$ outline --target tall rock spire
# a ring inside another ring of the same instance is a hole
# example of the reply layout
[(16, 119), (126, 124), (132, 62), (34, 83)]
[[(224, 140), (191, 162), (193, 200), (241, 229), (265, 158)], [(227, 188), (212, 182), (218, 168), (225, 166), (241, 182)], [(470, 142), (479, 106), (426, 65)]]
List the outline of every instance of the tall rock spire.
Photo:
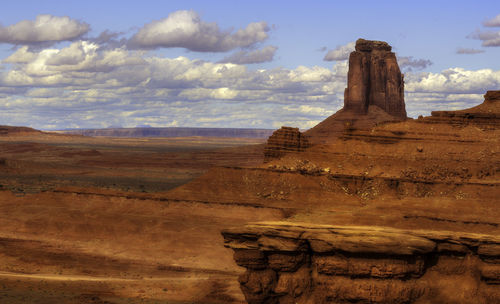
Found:
[(355, 49), (350, 55), (349, 60), (348, 84), (344, 94), (344, 108), (347, 110), (353, 110), (360, 113), (366, 113), (368, 109), (369, 105), (375, 105), (382, 109), (390, 115), (403, 119), (407, 117), (404, 100), (404, 81), (398, 65), (395, 53), (391, 52), (392, 47), (387, 42), (357, 39)]

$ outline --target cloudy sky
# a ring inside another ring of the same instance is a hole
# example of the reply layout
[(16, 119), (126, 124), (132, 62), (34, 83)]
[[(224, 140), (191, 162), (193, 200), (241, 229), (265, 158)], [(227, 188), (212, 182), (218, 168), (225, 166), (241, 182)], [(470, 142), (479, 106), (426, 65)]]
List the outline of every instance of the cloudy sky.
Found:
[(285, 125), (309, 128), (341, 108), (347, 73), (347, 59), (357, 38), (387, 41), (392, 45), (405, 76), (405, 97), (409, 116), (428, 115), (433, 110), (466, 108), (480, 103), (486, 90), (500, 89), (500, 1), (315, 1), (201, 1), (148, 1), (116, 1), (19, 0), (3, 2), (0, 15), (0, 124), (29, 126), (40, 129), (123, 127), (149, 126), (275, 128)]

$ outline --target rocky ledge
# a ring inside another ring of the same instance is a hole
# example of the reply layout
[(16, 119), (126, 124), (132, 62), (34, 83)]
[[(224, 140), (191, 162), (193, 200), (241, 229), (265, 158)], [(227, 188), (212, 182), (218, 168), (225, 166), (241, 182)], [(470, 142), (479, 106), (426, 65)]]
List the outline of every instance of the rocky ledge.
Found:
[(406, 230), (368, 226), (361, 227), (320, 225), (279, 222), (263, 222), (222, 231), (226, 247), (233, 248), (235, 262), (248, 270), (238, 280), (248, 303), (500, 303), (500, 236), (446, 231)]

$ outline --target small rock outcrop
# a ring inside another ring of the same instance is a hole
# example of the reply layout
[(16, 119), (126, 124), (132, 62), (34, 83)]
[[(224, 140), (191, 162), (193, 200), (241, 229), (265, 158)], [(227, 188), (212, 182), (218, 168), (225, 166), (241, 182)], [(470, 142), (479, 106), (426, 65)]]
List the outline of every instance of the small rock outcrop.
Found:
[(409, 230), (368, 226), (336, 226), (278, 222), (265, 222), (222, 231), (226, 247), (233, 248), (235, 262), (248, 270), (238, 278), (247, 303), (378, 303), (382, 304), (411, 303), (500, 303), (500, 240), (498, 236), (460, 232)]
[(13, 135), (32, 134), (38, 134), (42, 133), (41, 131), (27, 127), (9, 126), (4, 125), (0, 125), (0, 136)]
[(348, 84), (344, 94), (344, 108), (353, 110), (360, 113), (367, 113), (369, 105), (375, 105), (382, 109), (390, 115), (403, 119), (407, 117), (404, 100), (404, 81), (398, 65), (395, 53), (391, 52), (392, 47), (387, 42), (357, 39), (355, 49), (350, 55), (349, 60)]
[(288, 127), (284, 126), (274, 132), (269, 138), (264, 149), (265, 162), (282, 157), (288, 153), (293, 152), (301, 152), (305, 150), (309, 146), (309, 142), (306, 136), (300, 132), (298, 128)]
[(485, 102), (500, 102), (500, 90), (490, 90), (489, 92), (488, 90), (484, 96), (485, 98)]

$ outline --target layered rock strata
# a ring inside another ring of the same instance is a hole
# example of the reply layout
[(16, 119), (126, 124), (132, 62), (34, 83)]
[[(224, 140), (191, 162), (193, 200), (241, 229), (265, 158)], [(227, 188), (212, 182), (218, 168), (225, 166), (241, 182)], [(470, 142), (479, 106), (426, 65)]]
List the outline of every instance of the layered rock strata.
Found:
[(279, 129), (273, 132), (273, 134), (269, 137), (264, 150), (265, 161), (282, 157), (288, 153), (295, 152), (301, 152), (309, 147), (309, 142), (306, 136), (300, 132), (298, 128), (294, 128), (284, 126)]
[(424, 119), (420, 119), (421, 122), (434, 123), (446, 123), (458, 126), (465, 126), (470, 124), (489, 128), (498, 129), (500, 126), (500, 91), (489, 91), (484, 95), (485, 101), (481, 104), (472, 108), (456, 111), (431, 111), (432, 116)]
[(406, 118), (406, 113), (404, 99), (404, 81), (398, 65), (395, 53), (391, 52), (392, 47), (385, 42), (357, 39), (355, 49), (350, 55), (349, 60), (348, 85), (345, 90), (344, 101), (344, 108), (353, 110), (359, 113), (367, 113), (369, 105), (375, 105), (382, 109), (390, 115), (400, 118)]
[(233, 248), (235, 262), (247, 270), (238, 280), (248, 303), (457, 303), (500, 303), (500, 238), (496, 235), (475, 234), (462, 232), (410, 230), (376, 227), (336, 226), (278, 222), (265, 222), (222, 231), (226, 247)]

